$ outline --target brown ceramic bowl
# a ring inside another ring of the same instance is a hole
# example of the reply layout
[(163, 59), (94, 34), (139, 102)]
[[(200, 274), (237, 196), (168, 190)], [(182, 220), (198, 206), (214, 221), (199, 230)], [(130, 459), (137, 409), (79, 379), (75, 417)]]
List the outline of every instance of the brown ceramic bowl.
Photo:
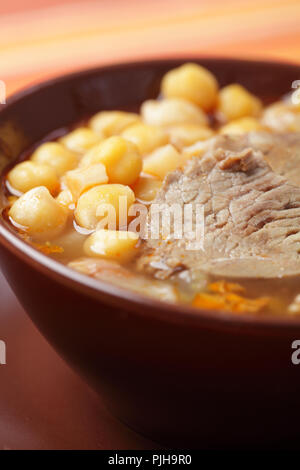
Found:
[[(21, 241), (0, 216), (0, 257), (1, 267), (12, 288), (36, 325), (56, 349), (104, 398), (110, 410), (131, 427), (156, 441), (175, 447), (215, 448), (276, 445), (287, 446), (297, 440), (300, 411), (300, 368), (291, 363), (292, 341), (300, 338), (300, 323), (295, 320), (229, 315), (206, 311), (198, 311), (145, 298), (84, 276), (52, 260)], [(161, 77), (167, 70), (189, 59), (152, 61), (98, 68), (62, 77), (31, 88), (16, 95), (0, 111), (0, 162), (11, 163), (24, 151), (57, 128), (67, 126), (101, 109), (136, 108), (143, 100), (157, 96)], [(239, 82), (269, 102), (288, 92), (292, 82), (300, 77), (300, 66), (276, 63), (213, 59), (200, 59), (196, 61), (211, 69), (222, 85), (233, 82)]]

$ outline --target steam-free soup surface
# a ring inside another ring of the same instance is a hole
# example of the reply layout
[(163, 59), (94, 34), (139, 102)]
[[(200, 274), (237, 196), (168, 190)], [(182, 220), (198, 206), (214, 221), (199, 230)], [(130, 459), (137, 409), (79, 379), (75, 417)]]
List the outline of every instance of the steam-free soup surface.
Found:
[[(76, 127), (61, 138), (39, 145), (26, 161), (18, 163), (7, 174), (6, 210), (9, 221), (22, 238), (46, 254), (88, 276), (167, 301), (185, 303), (196, 307), (242, 315), (247, 313), (261, 315), (296, 315), (300, 313), (300, 129), (300, 107), (292, 95), (265, 108), (260, 99), (238, 84), (230, 84), (220, 90), (216, 78), (207, 70), (197, 64), (186, 64), (165, 74), (162, 80), (160, 99), (144, 101), (139, 113), (114, 110), (100, 111), (83, 125)], [(199, 229), (200, 236), (191, 249), (192, 237)], [(182, 229), (178, 237), (178, 227)]]

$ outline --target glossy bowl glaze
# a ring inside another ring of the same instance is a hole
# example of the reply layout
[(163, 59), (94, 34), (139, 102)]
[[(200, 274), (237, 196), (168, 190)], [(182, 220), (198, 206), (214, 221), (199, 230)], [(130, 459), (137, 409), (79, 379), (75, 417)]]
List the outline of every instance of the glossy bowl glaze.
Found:
[[(149, 299), (82, 275), (40, 253), (19, 239), (0, 214), (0, 265), (13, 290), (38, 328), (55, 348), (103, 397), (109, 409), (120, 419), (136, 430), (161, 443), (175, 447), (224, 448), (294, 445), (298, 435), (300, 380), (300, 368), (291, 363), (292, 342), (300, 337), (300, 323), (297, 319), (273, 318), (246, 315), (240, 316), (192, 309), (161, 302), (157, 299)], [(65, 128), (102, 109), (136, 109), (145, 99), (157, 96), (161, 77), (164, 72), (190, 59), (154, 61), (117, 65), (89, 70), (69, 75), (35, 86), (12, 97), (6, 106), (0, 108), (0, 163), (2, 168), (11, 163), (29, 148), (58, 128)], [(236, 81), (269, 102), (290, 91), (292, 82), (300, 77), (300, 66), (287, 64), (205, 58), (196, 61), (209, 68), (217, 77), (221, 86)]]

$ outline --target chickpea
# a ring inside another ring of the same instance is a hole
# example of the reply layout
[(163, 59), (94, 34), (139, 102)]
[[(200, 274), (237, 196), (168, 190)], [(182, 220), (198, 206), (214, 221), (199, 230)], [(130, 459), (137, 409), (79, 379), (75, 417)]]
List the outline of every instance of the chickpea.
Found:
[(73, 197), (71, 192), (69, 189), (65, 189), (60, 192), (56, 198), (56, 201), (71, 212), (73, 212), (75, 208), (75, 202), (73, 199)]
[(127, 186), (119, 184), (108, 184), (96, 186), (82, 194), (79, 198), (75, 212), (75, 219), (79, 226), (92, 230), (96, 228), (99, 223), (107, 214), (108, 205), (112, 212), (108, 213), (109, 222), (114, 223), (117, 227), (119, 219), (125, 219), (127, 216), (129, 208), (135, 202), (135, 196), (133, 191)]
[(132, 187), (133, 190), (138, 201), (147, 203), (152, 201), (155, 199), (156, 195), (162, 184), (161, 180), (152, 177), (146, 176), (140, 176), (136, 183)]
[(67, 212), (51, 195), (46, 187), (41, 186), (32, 189), (27, 192), (18, 199), (9, 210), (9, 215), (13, 222), (14, 222), (20, 226), (30, 235), (37, 239), (44, 239), (50, 237), (55, 236), (64, 229), (68, 216)]
[(256, 131), (265, 130), (265, 128), (257, 119), (250, 117), (243, 117), (245, 118), (238, 119), (227, 124), (222, 127), (221, 126), (220, 133), (222, 134), (226, 134), (230, 135), (237, 134), (242, 134), (247, 133), (252, 131)]
[(105, 167), (101, 162), (87, 167), (72, 170), (66, 173), (63, 178), (63, 182), (65, 186), (69, 189), (72, 195), (73, 200), (76, 201), (83, 192), (87, 190), (96, 185), (103, 184), (108, 182), (108, 178)]
[(144, 172), (155, 176), (162, 179), (166, 176), (167, 173), (174, 170), (180, 166), (183, 162), (182, 156), (179, 153), (172, 145), (168, 144), (155, 150), (155, 151), (144, 159), (144, 163), (143, 170)]
[(199, 141), (194, 144), (190, 146), (184, 147), (182, 151), (182, 155), (184, 160), (185, 161), (193, 157), (202, 157), (204, 154), (209, 148), (210, 139), (202, 141)]
[(103, 111), (98, 113), (91, 118), (89, 122), (90, 127), (96, 132), (100, 132), (103, 136), (107, 137), (120, 134), (124, 130), (128, 127), (139, 122), (140, 122), (140, 116), (137, 114), (128, 112), (120, 111)]
[(98, 257), (114, 260), (121, 262), (129, 261), (138, 252), (136, 247), (139, 237), (135, 232), (122, 231), (106, 230), (102, 229), (95, 232), (88, 237), (84, 244), (84, 250), (87, 256)]
[(238, 84), (233, 84), (226, 86), (220, 90), (219, 97), (218, 110), (220, 114), (225, 120), (230, 121), (248, 116), (257, 117), (261, 112), (262, 108), (262, 104), (260, 100), (249, 92), (242, 86)]
[(281, 102), (277, 102), (267, 107), (264, 111), (262, 119), (263, 124), (267, 126), (270, 129), (276, 132), (300, 132), (300, 108), (292, 104)]
[(55, 142), (48, 142), (39, 146), (35, 151), (31, 157), (32, 161), (37, 163), (46, 164), (53, 168), (56, 172), (58, 176), (62, 176), (66, 172), (73, 169), (77, 166), (78, 162), (78, 155), (74, 152), (64, 147), (61, 143)]
[(217, 81), (213, 74), (202, 66), (192, 63), (187, 63), (166, 73), (162, 80), (161, 89), (165, 98), (181, 98), (193, 102), (207, 112), (215, 107), (217, 101), (218, 85)]
[(122, 136), (126, 139), (132, 142), (137, 146), (139, 150), (142, 155), (148, 154), (158, 147), (168, 143), (168, 136), (165, 131), (160, 128), (156, 126), (152, 126), (144, 124), (138, 124), (131, 126), (122, 133)]
[(181, 150), (185, 147), (195, 144), (196, 142), (206, 140), (212, 137), (214, 134), (213, 130), (208, 127), (195, 125), (191, 124), (187, 124), (183, 125), (178, 125), (167, 128), (167, 131), (170, 139), (170, 143), (180, 150)]
[(154, 100), (149, 100), (144, 102), (141, 107), (141, 114), (145, 123), (151, 125), (164, 126), (168, 126), (176, 124), (187, 124), (208, 125), (208, 118), (201, 108), (190, 102), (183, 99), (175, 98), (171, 98), (169, 99), (164, 99), (160, 101)]
[(35, 187), (40, 186), (45, 186), (53, 195), (58, 191), (60, 186), (58, 177), (54, 169), (47, 165), (34, 162), (30, 161), (26, 161), (16, 165), (8, 174), (7, 179), (12, 188), (20, 192), (20, 193), (24, 193)]
[(69, 149), (76, 152), (80, 153), (84, 153), (92, 147), (97, 144), (102, 140), (103, 140), (103, 136), (99, 133), (94, 132), (93, 130), (86, 127), (83, 127), (76, 129), (66, 135), (60, 139), (60, 142)]
[(129, 185), (135, 182), (140, 173), (142, 168), (142, 159), (136, 145), (120, 136), (114, 136), (107, 139), (89, 151), (83, 158), (80, 164), (81, 168), (88, 164), (96, 163), (100, 163), (104, 165), (108, 174), (109, 182)]

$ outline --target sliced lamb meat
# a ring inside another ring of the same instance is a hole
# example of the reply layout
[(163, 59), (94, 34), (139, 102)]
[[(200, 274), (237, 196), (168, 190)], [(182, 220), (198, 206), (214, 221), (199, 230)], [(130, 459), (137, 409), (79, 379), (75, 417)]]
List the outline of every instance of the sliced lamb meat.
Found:
[(220, 135), (211, 139), (202, 145), (204, 151), (212, 152), (220, 148), (233, 151), (239, 151), (250, 147), (256, 150), (261, 150), (272, 169), (277, 173), (286, 177), (289, 182), (300, 186), (300, 133), (285, 133), (251, 132), (242, 136), (225, 136)]
[[(220, 149), (210, 151), (202, 158), (194, 158), (188, 161), (184, 169), (173, 172), (167, 176), (155, 202), (160, 204), (164, 203), (168, 205), (179, 204), (182, 209), (186, 203), (191, 203), (194, 209), (198, 203), (204, 206), (204, 228), (203, 249), (188, 250), (189, 234), (185, 234), (180, 240), (176, 238), (173, 225), (167, 240), (164, 234), (164, 226), (160, 232), (160, 239), (151, 239), (149, 234), (153, 221), (150, 213), (147, 228), (148, 239), (144, 240), (144, 253), (138, 261), (139, 269), (149, 272), (160, 278), (166, 278), (179, 271), (185, 270), (192, 278), (203, 271), (214, 276), (248, 278), (274, 278), (300, 274), (300, 187), (291, 185), (285, 178), (273, 172), (260, 152), (250, 148), (237, 152)], [(195, 231), (195, 220), (192, 227)]]
[(256, 149), (261, 149), (267, 161), (270, 165), (274, 172), (286, 177), (288, 181), (299, 186), (300, 186), (300, 133), (275, 134), (267, 133), (250, 133), (248, 137), (248, 145)]

